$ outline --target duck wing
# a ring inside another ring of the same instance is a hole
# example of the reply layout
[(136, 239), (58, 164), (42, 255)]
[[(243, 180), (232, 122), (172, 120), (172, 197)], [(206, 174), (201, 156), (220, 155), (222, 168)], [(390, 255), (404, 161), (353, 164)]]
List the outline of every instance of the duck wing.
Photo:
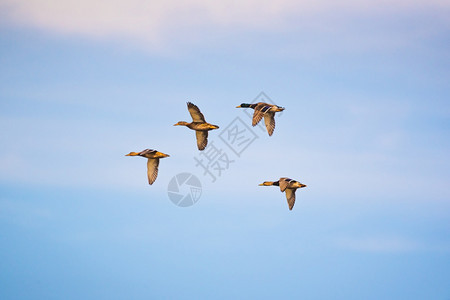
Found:
[(291, 180), (292, 179), (286, 178), (280, 178), (279, 183), (279, 185), (281, 192), (284, 192), (287, 188), (288, 187)]
[(272, 105), (265, 103), (259, 102), (254, 109), (253, 119), (252, 120), (252, 126), (256, 126), (261, 120), (265, 114), (269, 111), (272, 106)]
[(197, 144), (199, 150), (203, 150), (206, 148), (208, 140), (208, 132), (206, 131), (202, 131), (196, 130), (196, 134)]
[(156, 179), (158, 174), (159, 158), (151, 159), (150, 157), (147, 162), (147, 169), (148, 181), (150, 185), (152, 185)]
[(264, 119), (265, 125), (269, 135), (270, 137), (273, 133), (275, 128), (275, 121), (274, 117), (275, 113), (273, 112), (269, 112), (264, 115)]
[(194, 104), (190, 102), (187, 102), (187, 104), (188, 110), (193, 120), (193, 122), (199, 122), (203, 123), (206, 122), (204, 116), (201, 112), (199, 108)]
[(285, 195), (286, 194), (287, 201), (289, 208), (289, 210), (292, 210), (295, 203), (295, 193), (296, 189), (286, 189)]
[(150, 156), (156, 154), (157, 150), (150, 149), (146, 149), (144, 150), (140, 152), (139, 151), (139, 155), (145, 157)]

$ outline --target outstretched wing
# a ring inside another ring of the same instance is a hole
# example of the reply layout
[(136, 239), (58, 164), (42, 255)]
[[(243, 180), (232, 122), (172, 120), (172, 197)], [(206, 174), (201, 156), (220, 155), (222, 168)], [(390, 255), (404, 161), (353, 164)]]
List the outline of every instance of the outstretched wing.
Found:
[(255, 110), (253, 116), (252, 122), (252, 126), (256, 126), (261, 120), (266, 113), (267, 112), (270, 110), (271, 106), (272, 105), (265, 103), (261, 102), (259, 103), (258, 103), (254, 109)]
[(208, 132), (206, 131), (202, 131), (196, 130), (196, 134), (197, 144), (199, 150), (203, 150), (206, 148), (208, 140)]
[(295, 203), (295, 193), (296, 189), (286, 189), (286, 195), (287, 201), (289, 208), (289, 210), (292, 210)]
[(193, 120), (193, 122), (206, 122), (204, 116), (201, 112), (197, 106), (190, 102), (187, 102), (188, 111), (189, 111), (191, 116)]
[(140, 152), (139, 153), (140, 156), (144, 156), (148, 154), (154, 154), (158, 151), (151, 149), (146, 149)]
[(292, 179), (286, 178), (280, 178), (279, 183), (279, 185), (281, 192), (284, 192), (287, 188), (291, 180)]
[(269, 112), (264, 115), (264, 117), (265, 125), (269, 135), (270, 137), (273, 133), (275, 128), (275, 121), (274, 117), (275, 113), (273, 112)]
[(148, 181), (150, 185), (152, 185), (156, 179), (158, 174), (158, 172), (159, 158), (151, 159), (149, 158), (147, 162), (147, 169)]

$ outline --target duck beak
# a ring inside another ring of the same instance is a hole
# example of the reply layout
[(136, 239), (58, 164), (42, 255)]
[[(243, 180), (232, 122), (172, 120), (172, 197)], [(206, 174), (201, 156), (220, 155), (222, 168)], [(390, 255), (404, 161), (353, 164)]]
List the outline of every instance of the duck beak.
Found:
[(126, 156), (137, 156), (138, 154), (139, 153), (131, 152), (130, 153), (125, 155)]
[(286, 109), (283, 107), (278, 107), (277, 111), (280, 112)]
[(260, 184), (258, 185), (260, 186), (264, 186), (264, 184), (262, 183)]
[(241, 108), (241, 105), (237, 106), (235, 107), (237, 108)]

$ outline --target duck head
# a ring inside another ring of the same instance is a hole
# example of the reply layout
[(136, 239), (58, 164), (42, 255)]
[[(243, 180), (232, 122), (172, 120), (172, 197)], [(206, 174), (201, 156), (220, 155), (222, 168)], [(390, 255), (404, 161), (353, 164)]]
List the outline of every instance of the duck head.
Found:
[(180, 121), (175, 124), (172, 126), (185, 126), (189, 125), (189, 123), (184, 121)]
[(258, 185), (261, 186), (270, 186), (275, 185), (275, 182), (267, 181), (264, 182)]
[(253, 106), (257, 104), (251, 104), (243, 103), (238, 106), (235, 107), (238, 108), (247, 108), (251, 107), (249, 108), (255, 107)]
[(124, 155), (127, 156), (137, 156), (140, 154), (136, 152), (129, 152), (131, 153)]

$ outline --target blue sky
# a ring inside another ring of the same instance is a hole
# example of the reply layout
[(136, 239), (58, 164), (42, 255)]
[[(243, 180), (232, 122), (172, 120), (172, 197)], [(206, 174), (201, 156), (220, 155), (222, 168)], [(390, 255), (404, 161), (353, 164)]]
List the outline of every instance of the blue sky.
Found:
[[(449, 299), (450, 231), (449, 155), (450, 109), (449, 5), (447, 1), (343, 1), (338, 4), (327, 0), (311, 3), (285, 0), (277, 3), (249, 0), (216, 4), (201, 0), (169, 2), (115, 1), (2, 1), (0, 5), (0, 137), (0, 294), (2, 299), (240, 298), (333, 299)], [(243, 110), (234, 107), (243, 102), (251, 102), (262, 91), (286, 110), (276, 118), (277, 125), (272, 138), (255, 127), (257, 138), (239, 158), (227, 152), (235, 161), (214, 183), (195, 164), (194, 157), (200, 157), (191, 130), (173, 126), (178, 120), (190, 121), (185, 102), (197, 103), (208, 121), (222, 128), (210, 133), (209, 141), (228, 151), (219, 138), (220, 131), (237, 117), (251, 124)], [(201, 180), (203, 189), (199, 202), (187, 209), (173, 205), (166, 194), (170, 178), (181, 172), (191, 172)], [(161, 161), (158, 179), (151, 187), (147, 184), (145, 159), (125, 157), (127, 152), (153, 148), (172, 156)], [(284, 195), (277, 188), (257, 186), (260, 182), (284, 176), (296, 179), (309, 186), (298, 191), (294, 210), (289, 212)]]

